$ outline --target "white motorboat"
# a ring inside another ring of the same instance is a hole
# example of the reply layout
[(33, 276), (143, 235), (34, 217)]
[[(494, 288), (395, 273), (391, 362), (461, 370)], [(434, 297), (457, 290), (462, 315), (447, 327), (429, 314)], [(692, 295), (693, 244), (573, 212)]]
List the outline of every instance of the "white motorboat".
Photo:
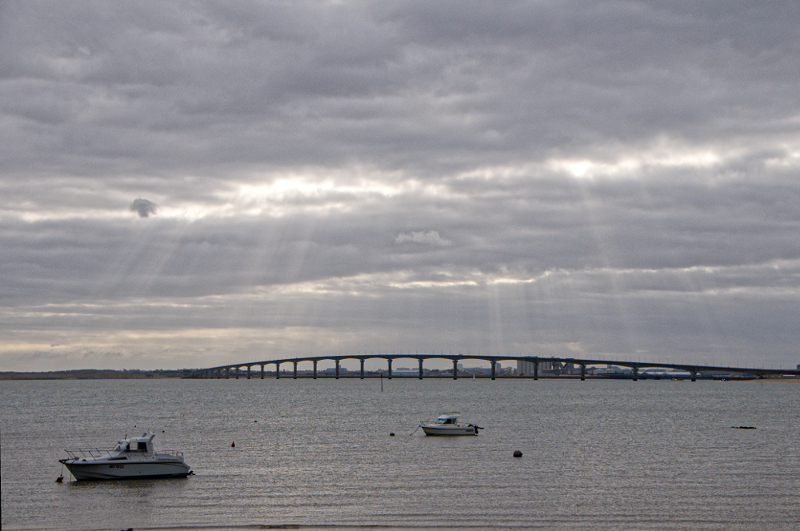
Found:
[(473, 424), (462, 424), (458, 422), (459, 413), (454, 412), (441, 415), (433, 422), (422, 422), (419, 426), (423, 430), (426, 435), (452, 436), (461, 435), (477, 435), (479, 430), (483, 428)]
[(184, 477), (191, 474), (190, 467), (185, 463), (182, 452), (171, 450), (154, 451), (153, 442), (155, 434), (146, 432), (140, 437), (135, 437), (119, 441), (116, 446), (110, 449), (94, 448), (83, 448), (66, 451), (70, 457), (59, 460), (70, 472), (76, 480), (122, 479), (133, 478), (159, 478)]

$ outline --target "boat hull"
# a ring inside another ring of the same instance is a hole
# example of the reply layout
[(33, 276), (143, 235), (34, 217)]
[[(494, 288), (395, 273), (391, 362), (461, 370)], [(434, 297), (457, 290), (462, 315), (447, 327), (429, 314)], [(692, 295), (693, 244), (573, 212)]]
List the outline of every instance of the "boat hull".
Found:
[(461, 436), (478, 435), (478, 429), (474, 426), (454, 426), (422, 425), (421, 428), (426, 435), (435, 436)]
[(61, 460), (76, 480), (134, 479), (186, 477), (190, 474), (190, 467), (183, 462), (178, 461), (172, 462), (126, 462), (122, 463), (104, 462), (85, 462), (66, 460)]

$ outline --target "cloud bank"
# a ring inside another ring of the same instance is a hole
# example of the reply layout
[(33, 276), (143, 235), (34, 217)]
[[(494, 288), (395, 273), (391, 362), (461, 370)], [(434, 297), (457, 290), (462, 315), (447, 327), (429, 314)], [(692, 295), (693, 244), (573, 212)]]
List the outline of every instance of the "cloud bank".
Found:
[(793, 367), (798, 363), (794, 310), (800, 301), (800, 105), (800, 7), (792, 4), (597, 1), (439, 2), (197, 2), (186, 4), (51, 2), (0, 3), (0, 278), (0, 370), (197, 367), (308, 354), (437, 351), (576, 356)]

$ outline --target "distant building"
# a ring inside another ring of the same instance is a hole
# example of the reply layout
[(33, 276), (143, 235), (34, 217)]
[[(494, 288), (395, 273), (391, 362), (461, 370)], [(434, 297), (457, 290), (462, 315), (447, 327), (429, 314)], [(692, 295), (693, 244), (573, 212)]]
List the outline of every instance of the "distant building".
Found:
[(613, 376), (628, 375), (632, 373), (632, 368), (623, 368), (609, 364), (607, 364), (606, 367), (593, 367), (587, 368), (587, 374), (590, 374), (598, 376)]
[[(332, 368), (327, 368), (321, 371), (322, 374), (327, 375), (335, 375), (336, 373), (336, 368), (334, 367)], [(345, 367), (340, 366), (339, 370), (339, 374), (341, 375), (349, 372), (348, 371)]]
[[(563, 370), (561, 364), (557, 362), (545, 361), (541, 361), (538, 368), (539, 374), (548, 373), (556, 373), (561, 374), (562, 370)], [(534, 375), (534, 362), (529, 361), (517, 360), (517, 375)]]
[(483, 367), (468, 367), (464, 369), (459, 370), (467, 374), (484, 375), (491, 375), (491, 368)]

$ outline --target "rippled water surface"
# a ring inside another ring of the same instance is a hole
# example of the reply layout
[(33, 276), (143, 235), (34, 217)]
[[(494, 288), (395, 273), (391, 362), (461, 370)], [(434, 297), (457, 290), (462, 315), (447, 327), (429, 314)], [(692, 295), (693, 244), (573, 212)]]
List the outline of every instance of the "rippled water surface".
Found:
[[(381, 382), (375, 379), (261, 380), (0, 381), (2, 412), (2, 529), (11, 530), (262, 529), (281, 526), (296, 529), (416, 529), (795, 530), (800, 528), (800, 385), (792, 383), (677, 381), (434, 380), (396, 379)], [(55, 483), (67, 447), (108, 446), (124, 436), (156, 431), (156, 448), (182, 450), (196, 475), (185, 479)], [(426, 438), (416, 425), (441, 413), (455, 410), (484, 429), (478, 437)], [(745, 424), (756, 430), (731, 429)]]

